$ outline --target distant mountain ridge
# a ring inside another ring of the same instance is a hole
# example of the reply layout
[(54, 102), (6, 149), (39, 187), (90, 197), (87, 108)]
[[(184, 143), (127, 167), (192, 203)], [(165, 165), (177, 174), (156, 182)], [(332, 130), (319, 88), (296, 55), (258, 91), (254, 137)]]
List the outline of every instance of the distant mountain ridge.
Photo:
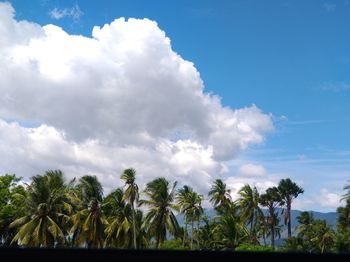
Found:
[[(336, 225), (338, 217), (338, 213), (336, 212), (326, 212), (326, 213), (314, 211), (311, 210), (306, 212), (312, 212), (313, 214), (314, 219), (318, 219), (325, 220), (327, 224), (329, 224), (334, 230), (336, 227)], [(284, 215), (280, 214), (282, 213), (282, 208), (277, 208), (277, 211), (279, 215), (280, 220), (280, 224), (282, 225), (281, 239), (276, 239), (276, 246), (280, 246), (282, 244), (283, 240), (287, 238), (287, 225), (284, 225)], [(296, 210), (291, 210), (291, 217), (292, 235), (296, 235), (297, 234), (296, 229), (298, 225), (297, 217), (304, 211)], [(212, 208), (207, 208), (209, 209), (205, 209), (205, 214), (211, 219), (215, 217), (216, 213), (214, 209)], [(176, 215), (176, 216), (179, 223), (183, 227), (184, 223), (183, 215), (181, 214)], [(267, 209), (262, 209), (265, 214), (267, 213)]]
[[(315, 211), (310, 210), (306, 212), (312, 212), (313, 214), (314, 219), (317, 219), (326, 220), (327, 224), (328, 224), (335, 228), (338, 217), (338, 213), (336, 212), (326, 212), (326, 213)], [(291, 224), (294, 229), (298, 224), (297, 219), (297, 218), (300, 214), (301, 213), (306, 211), (295, 210), (291, 210), (291, 219), (292, 223)], [(211, 219), (216, 216), (216, 211), (212, 208), (208, 208), (206, 209), (205, 210), (205, 214)], [(176, 216), (180, 225), (184, 225), (184, 222), (183, 215), (181, 214), (176, 215)], [(281, 220), (281, 224), (283, 224), (284, 226), (283, 221), (282, 208), (277, 208), (278, 213)], [(267, 213), (267, 209), (262, 209), (265, 214)]]

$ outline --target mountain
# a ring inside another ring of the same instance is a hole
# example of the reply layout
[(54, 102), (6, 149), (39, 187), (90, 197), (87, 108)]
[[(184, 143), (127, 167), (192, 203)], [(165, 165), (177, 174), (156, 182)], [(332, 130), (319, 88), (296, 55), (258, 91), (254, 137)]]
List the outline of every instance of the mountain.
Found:
[[(327, 223), (335, 229), (338, 217), (338, 214), (335, 212), (330, 212), (324, 213), (311, 210), (307, 212), (312, 212), (313, 214), (314, 219), (317, 219), (326, 220)], [(280, 246), (282, 244), (283, 240), (287, 238), (287, 225), (284, 225), (283, 221), (284, 221), (282, 213), (282, 208), (278, 208), (277, 210), (278, 212), (282, 227), (281, 237), (280, 239), (276, 239), (276, 246)], [(296, 228), (298, 225), (297, 217), (299, 216), (302, 211), (298, 210), (291, 210), (291, 218), (292, 224), (291, 222), (292, 230), (292, 235), (297, 235)], [(205, 213), (208, 217), (210, 219), (214, 218), (216, 215), (216, 213), (214, 209), (210, 208), (211, 209), (205, 209)], [(176, 215), (176, 216), (179, 223), (183, 227), (184, 223), (183, 215), (181, 214)], [(267, 209), (263, 209), (264, 214), (267, 214)]]
[[(336, 223), (338, 218), (338, 214), (335, 212), (330, 212), (324, 213), (310, 210), (306, 212), (312, 212), (315, 220), (316, 219), (326, 220), (327, 224), (331, 225), (334, 229), (336, 227)], [(294, 228), (298, 225), (297, 218), (300, 214), (300, 213), (305, 211), (295, 210), (291, 210), (291, 211), (292, 228)], [(216, 213), (214, 209), (210, 208), (209, 209), (205, 209), (205, 214), (211, 219), (215, 217)], [(176, 215), (176, 216), (180, 225), (184, 225), (184, 222), (183, 215), (181, 214)], [(282, 208), (277, 208), (281, 222), (283, 222)], [(265, 214), (267, 213), (267, 209), (262, 209)], [(285, 228), (287, 228), (286, 225)]]

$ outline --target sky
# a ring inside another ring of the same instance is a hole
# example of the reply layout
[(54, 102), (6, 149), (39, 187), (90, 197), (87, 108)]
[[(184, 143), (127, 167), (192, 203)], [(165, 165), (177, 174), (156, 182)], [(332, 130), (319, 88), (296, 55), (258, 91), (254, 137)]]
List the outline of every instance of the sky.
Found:
[(350, 179), (350, 44), (350, 1), (260, 1), (256, 0), (184, 1), (138, 0), (113, 1), (11, 0), (0, 5), (0, 173), (15, 173), (26, 180), (49, 169), (61, 169), (68, 178), (89, 174), (98, 176), (107, 193), (114, 188), (123, 185), (119, 178), (124, 168), (135, 167), (140, 188), (155, 177), (163, 176), (182, 185), (187, 184), (206, 196), (212, 182), (218, 178), (223, 179), (236, 199), (240, 187), (247, 183), (258, 188), (262, 194), (267, 188), (278, 184), (280, 179), (289, 177), (306, 191), (293, 202), (294, 209), (333, 212), (339, 206), (344, 186)]

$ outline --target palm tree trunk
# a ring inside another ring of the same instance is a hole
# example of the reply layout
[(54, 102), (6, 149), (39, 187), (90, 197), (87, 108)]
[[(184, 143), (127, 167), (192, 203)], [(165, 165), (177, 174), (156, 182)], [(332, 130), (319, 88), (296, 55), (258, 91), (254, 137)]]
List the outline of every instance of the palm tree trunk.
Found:
[(272, 223), (271, 228), (271, 246), (274, 250), (275, 248), (275, 237), (274, 226)]
[(196, 236), (197, 242), (197, 249), (199, 249), (199, 230), (200, 224), (200, 220), (198, 217), (197, 224), (197, 232)]
[(193, 241), (194, 227), (194, 219), (192, 219), (191, 224), (191, 242), (190, 247), (192, 250), (193, 245)]
[(136, 227), (135, 214), (134, 203), (132, 203), (132, 211), (133, 227), (133, 237), (134, 249), (137, 249), (136, 234)]
[(288, 225), (288, 238), (291, 238), (291, 202), (290, 199), (287, 203), (287, 209)]
[(187, 221), (185, 218), (185, 228), (183, 238), (183, 247), (185, 247), (185, 240), (187, 232)]
[(271, 246), (274, 250), (275, 248), (275, 238), (274, 225), (275, 219), (274, 214), (274, 210), (271, 206), (270, 208), (270, 215), (271, 219), (270, 221), (271, 225), (270, 223), (271, 239)]

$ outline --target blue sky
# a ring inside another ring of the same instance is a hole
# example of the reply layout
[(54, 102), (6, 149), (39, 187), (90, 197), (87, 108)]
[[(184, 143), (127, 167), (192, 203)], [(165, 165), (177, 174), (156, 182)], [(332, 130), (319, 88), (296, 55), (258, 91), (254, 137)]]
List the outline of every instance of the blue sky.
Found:
[[(229, 162), (231, 176), (240, 163), (252, 163), (263, 166), (269, 174), (279, 176), (289, 176), (302, 184), (305, 189), (304, 200), (314, 201), (310, 207), (299, 203), (300, 208), (311, 208), (322, 211), (331, 211), (335, 209), (334, 205), (322, 205), (314, 200), (321, 193), (330, 197), (343, 194), (342, 187), (350, 177), (350, 73), (350, 1), (335, 1), (234, 1), (230, 0), (212, 1), (207, 0), (199, 1), (131, 1), (80, 1), (44, 0), (22, 1), (10, 1), (16, 12), (16, 19), (32, 21), (41, 25), (54, 24), (61, 27), (68, 33), (90, 37), (94, 25), (102, 26), (120, 17), (145, 18), (156, 21), (159, 27), (171, 40), (172, 49), (187, 60), (193, 62), (204, 82), (205, 92), (211, 92), (221, 97), (223, 106), (238, 108), (246, 107), (254, 104), (264, 112), (272, 114), (275, 130), (267, 135), (263, 144), (252, 146), (241, 152), (239, 157)], [(49, 14), (55, 9), (61, 10), (76, 10), (56, 20)], [(73, 18), (73, 13), (78, 11), (78, 15)]]

